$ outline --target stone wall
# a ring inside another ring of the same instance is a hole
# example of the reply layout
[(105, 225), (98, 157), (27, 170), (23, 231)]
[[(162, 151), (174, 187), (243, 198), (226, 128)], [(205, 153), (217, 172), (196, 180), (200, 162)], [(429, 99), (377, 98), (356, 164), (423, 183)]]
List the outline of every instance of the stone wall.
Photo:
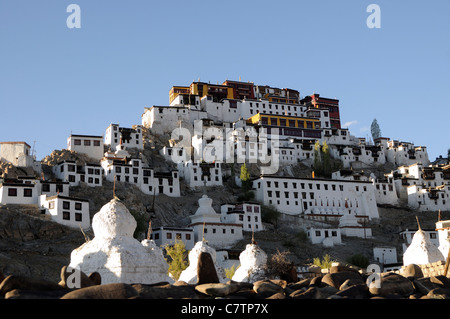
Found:
[[(422, 271), (424, 277), (436, 276), (443, 275), (445, 270), (445, 261), (437, 261), (439, 262), (429, 263), (431, 264), (418, 265)], [(406, 266), (401, 266), (403, 267), (399, 270), (394, 272), (404, 276), (406, 275)]]

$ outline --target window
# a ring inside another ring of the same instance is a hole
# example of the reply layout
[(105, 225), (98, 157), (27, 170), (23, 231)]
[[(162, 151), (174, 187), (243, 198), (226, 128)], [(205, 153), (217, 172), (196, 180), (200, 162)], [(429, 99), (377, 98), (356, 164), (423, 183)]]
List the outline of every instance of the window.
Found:
[(82, 210), (82, 203), (75, 203), (75, 210)]
[(190, 240), (191, 238), (191, 234), (186, 234), (185, 237), (186, 240)]
[(24, 190), (24, 197), (32, 197), (32, 189), (26, 188)]
[(89, 140), (84, 140), (84, 146), (90, 146), (91, 145), (91, 141)]
[(80, 222), (82, 221), (82, 214), (80, 213), (75, 213), (75, 221)]
[(63, 209), (70, 209), (70, 202), (66, 201), (63, 201)]
[(50, 201), (49, 204), (49, 209), (54, 209), (55, 207), (55, 202), (54, 201)]
[(81, 139), (75, 139), (74, 141), (74, 145), (81, 145)]
[(166, 236), (167, 239), (172, 239), (172, 233), (167, 233)]
[(17, 189), (15, 188), (9, 188), (8, 191), (8, 196), (13, 197), (17, 197)]
[(63, 220), (70, 220), (70, 212), (64, 211), (63, 214)]
[(50, 190), (50, 185), (48, 184), (42, 184), (42, 192), (49, 192)]

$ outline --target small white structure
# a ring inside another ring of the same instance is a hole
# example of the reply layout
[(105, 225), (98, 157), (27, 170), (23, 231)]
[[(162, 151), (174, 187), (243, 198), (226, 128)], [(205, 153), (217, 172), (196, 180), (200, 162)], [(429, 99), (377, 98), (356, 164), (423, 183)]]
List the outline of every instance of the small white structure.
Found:
[(188, 107), (180, 106), (153, 106), (149, 108), (146, 107), (142, 116), (142, 126), (150, 129), (153, 134), (160, 134), (171, 133), (174, 129), (187, 124), (187, 125), (191, 126), (190, 119), (190, 110)]
[(436, 224), (436, 229), (438, 233), (438, 237), (439, 241), (438, 248), (441, 252), (442, 253), (444, 258), (447, 259), (450, 247), (450, 239), (449, 234), (450, 224), (450, 220), (447, 220), (443, 221), (439, 220)]
[(182, 176), (190, 188), (208, 186), (206, 187), (215, 186), (222, 186), (222, 172), (220, 163), (211, 163), (197, 162), (187, 161), (189, 162), (178, 163), (178, 171), (183, 174)]
[(38, 182), (34, 183), (26, 183), (22, 181), (18, 180), (13, 180), (9, 181), (4, 181), (0, 186), (0, 204), (18, 204), (22, 205), (37, 204), (38, 200), (39, 192)]
[(53, 172), (58, 179), (65, 182), (69, 182), (71, 186), (78, 186), (82, 182), (86, 184), (91, 187), (97, 187), (102, 186), (103, 174), (103, 169), (100, 164), (93, 164), (77, 165), (75, 161), (66, 160), (59, 163), (52, 168)]
[(212, 199), (205, 194), (198, 200), (199, 206), (195, 214), (190, 216), (191, 224), (187, 227), (193, 227), (196, 241), (200, 241), (204, 238), (212, 247), (219, 248), (226, 248), (230, 247), (235, 243), (243, 238), (242, 228), (242, 224), (226, 223), (221, 222), (221, 215), (216, 213), (216, 212), (212, 206)]
[(431, 242), (425, 232), (421, 229), (419, 224), (419, 229), (415, 234), (412, 240), (411, 244), (403, 254), (403, 264), (406, 266), (410, 264), (415, 264), (420, 265), (427, 264), (439, 261), (444, 261), (445, 259), (443, 255), (439, 249)]
[(178, 240), (182, 241), (184, 243), (186, 250), (191, 250), (194, 246), (194, 230), (191, 228), (187, 228), (169, 227), (165, 226), (161, 227), (152, 229), (152, 238), (159, 247), (163, 247), (167, 245), (171, 245), (175, 244), (175, 241)]
[(109, 147), (112, 151), (116, 151), (117, 146), (122, 143), (124, 147), (128, 148), (132, 148), (143, 149), (142, 126), (140, 125), (135, 125), (131, 128), (120, 127), (118, 124), (111, 124), (106, 130), (105, 135), (105, 139), (104, 144)]
[(97, 160), (101, 160), (104, 154), (104, 145), (103, 136), (83, 135), (75, 135), (71, 134), (67, 140), (67, 149), (74, 151), (78, 153), (84, 154), (93, 159)]
[(232, 204), (225, 204), (221, 205), (221, 221), (227, 223), (242, 224), (243, 228), (243, 231), (251, 232), (252, 231), (256, 232), (264, 230), (261, 219), (261, 208), (259, 202), (242, 202), (244, 203)]
[(265, 279), (265, 270), (264, 268), (267, 262), (267, 254), (256, 244), (252, 243), (247, 245), (245, 250), (239, 255), (240, 267), (236, 271), (232, 279), (233, 281), (242, 282), (253, 283), (259, 280)]
[(374, 260), (381, 264), (395, 264), (398, 262), (396, 248), (394, 247), (374, 247), (373, 250)]
[(120, 201), (113, 199), (102, 207), (100, 211), (93, 218), (92, 225), (95, 237), (78, 248), (72, 251), (71, 255), (71, 259), (69, 267), (76, 268), (83, 272), (87, 273), (98, 272), (101, 276), (102, 280), (102, 284), (115, 283), (134, 283), (151, 284), (161, 282), (173, 282), (168, 275), (168, 265), (164, 260), (162, 252), (153, 241), (145, 240), (141, 243), (132, 237), (137, 224), (135, 220), (128, 210)]
[(337, 244), (341, 244), (342, 242), (341, 234), (341, 230), (337, 228), (316, 228), (312, 227), (307, 230), (307, 236), (310, 240), (312, 244), (321, 244), (327, 247), (332, 247)]
[(18, 167), (32, 167), (35, 161), (35, 157), (31, 153), (31, 147), (25, 142), (0, 142), (0, 160), (8, 162)]
[(197, 242), (194, 247), (190, 252), (188, 256), (189, 262), (189, 266), (181, 274), (178, 280), (183, 281), (189, 284), (196, 284), (198, 281), (197, 274), (197, 270), (198, 260), (201, 252), (205, 252), (210, 254), (215, 266), (216, 272), (220, 282), (225, 282), (229, 279), (226, 278), (224, 269), (220, 267), (217, 263), (216, 258), (216, 253), (215, 249), (209, 246), (206, 242), (202, 240)]
[(345, 236), (352, 237), (357, 237), (364, 238), (372, 236), (371, 228), (363, 226), (364, 225), (359, 224), (355, 214), (351, 210), (347, 209), (344, 214), (339, 220), (339, 229), (341, 230), (341, 234)]
[(58, 195), (48, 197), (47, 195), (41, 195), (39, 199), (39, 206), (45, 209), (46, 213), (51, 215), (52, 219), (56, 222), (70, 227), (80, 229), (78, 228), (86, 229), (90, 227), (89, 202), (88, 200)]

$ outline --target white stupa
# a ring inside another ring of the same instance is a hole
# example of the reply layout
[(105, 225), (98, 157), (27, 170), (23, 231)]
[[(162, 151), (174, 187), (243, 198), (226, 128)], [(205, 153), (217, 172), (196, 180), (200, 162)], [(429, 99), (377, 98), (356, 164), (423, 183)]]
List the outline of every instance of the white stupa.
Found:
[(168, 265), (164, 259), (162, 252), (152, 240), (145, 240), (141, 243), (132, 236), (134, 232), (137, 224), (135, 220), (123, 203), (116, 199), (114, 199), (102, 207), (100, 211), (94, 215), (92, 225), (95, 236), (93, 240), (88, 241), (78, 248), (72, 251), (69, 267), (76, 268), (87, 274), (94, 272), (98, 272), (101, 276), (102, 280), (102, 284), (113, 283), (132, 283), (151, 284), (161, 282), (174, 282), (168, 275)]
[(444, 256), (441, 252), (431, 241), (425, 232), (421, 228), (418, 222), (418, 231), (414, 235), (411, 243), (403, 255), (403, 264), (406, 266), (412, 264), (422, 265), (445, 260)]
[(189, 261), (189, 266), (181, 274), (178, 280), (183, 281), (189, 284), (196, 284), (198, 280), (197, 275), (197, 266), (199, 257), (201, 252), (206, 252), (210, 254), (215, 266), (217, 275), (219, 279), (219, 281), (225, 283), (227, 280), (224, 269), (218, 265), (216, 259), (216, 253), (215, 249), (211, 247), (207, 244), (205, 240), (201, 240), (203, 241), (198, 241), (190, 252), (188, 257)]
[(233, 281), (242, 282), (253, 283), (259, 280), (265, 279), (265, 272), (264, 267), (267, 262), (267, 255), (256, 243), (252, 243), (247, 245), (245, 250), (241, 253), (239, 257), (240, 263), (240, 267), (236, 271), (232, 279)]

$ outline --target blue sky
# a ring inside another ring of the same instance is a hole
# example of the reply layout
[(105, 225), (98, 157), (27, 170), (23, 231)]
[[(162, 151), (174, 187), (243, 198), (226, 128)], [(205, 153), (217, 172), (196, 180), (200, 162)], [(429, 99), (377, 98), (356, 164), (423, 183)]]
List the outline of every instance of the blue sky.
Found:
[[(325, 97), (339, 98), (342, 124), (347, 123), (352, 134), (359, 137), (370, 137), (370, 125), (374, 117), (378, 120), (383, 136), (427, 146), (431, 160), (440, 154), (445, 155), (450, 147), (449, 135), (450, 35), (450, 0), (421, 1), (366, 1), (358, 0), (328, 1), (324, 0), (310, 1), (241, 1), (166, 1), (42, 0), (38, 1), (0, 0), (0, 106), (1, 112), (0, 141), (25, 141), (35, 146), (37, 158), (41, 159), (56, 149), (65, 148), (69, 134), (102, 135), (111, 122), (127, 127), (139, 123), (145, 106), (169, 104), (169, 89), (174, 85), (187, 85), (198, 79), (215, 83), (227, 79), (249, 81), (259, 84), (298, 89), (302, 96), (318, 93)], [(381, 29), (371, 29), (366, 26), (367, 6), (373, 2), (381, 8)], [(81, 7), (81, 29), (68, 29), (66, 7), (72, 3)]]

